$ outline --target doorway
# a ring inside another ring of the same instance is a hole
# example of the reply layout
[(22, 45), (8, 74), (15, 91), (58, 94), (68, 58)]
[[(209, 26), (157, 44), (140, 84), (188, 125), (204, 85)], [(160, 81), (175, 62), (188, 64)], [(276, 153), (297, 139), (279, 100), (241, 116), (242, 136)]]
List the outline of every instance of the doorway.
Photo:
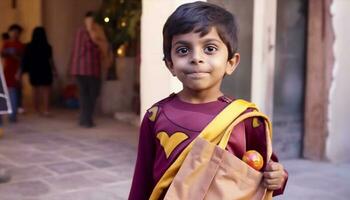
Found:
[(302, 149), (304, 107), (305, 76), (306, 64), (306, 45), (307, 11), (307, 1), (303, 0), (297, 0), (293, 1), (285, 0), (277, 0), (277, 7), (276, 42), (276, 52), (274, 80), (274, 102), (273, 109), (274, 151), (278, 154), (280, 158), (300, 158)]

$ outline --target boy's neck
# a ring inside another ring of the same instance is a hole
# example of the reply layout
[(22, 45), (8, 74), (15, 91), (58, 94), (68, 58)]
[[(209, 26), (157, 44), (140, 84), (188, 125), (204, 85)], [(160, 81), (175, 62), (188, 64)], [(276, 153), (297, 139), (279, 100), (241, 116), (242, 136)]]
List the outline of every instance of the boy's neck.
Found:
[(178, 93), (178, 97), (183, 101), (189, 103), (197, 104), (201, 103), (205, 103), (212, 102), (218, 100), (219, 97), (223, 96), (223, 94), (221, 91), (217, 91), (212, 93), (208, 93), (207, 91), (199, 92), (189, 92), (185, 90), (183, 90)]

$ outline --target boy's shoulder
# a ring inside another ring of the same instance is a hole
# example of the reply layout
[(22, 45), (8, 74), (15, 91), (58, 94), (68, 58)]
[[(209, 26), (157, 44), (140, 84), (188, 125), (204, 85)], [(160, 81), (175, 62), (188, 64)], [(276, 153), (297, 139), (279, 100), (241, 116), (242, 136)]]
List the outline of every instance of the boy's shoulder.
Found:
[(161, 100), (160, 100), (152, 105), (148, 110), (153, 108), (154, 107), (160, 107), (164, 105), (173, 99), (176, 95), (177, 94), (173, 93), (171, 94), (167, 97)]
[(162, 107), (167, 103), (173, 99), (176, 95), (174, 92), (167, 97), (155, 103), (148, 109), (147, 110), (146, 114), (148, 117), (150, 121), (154, 122), (159, 114)]

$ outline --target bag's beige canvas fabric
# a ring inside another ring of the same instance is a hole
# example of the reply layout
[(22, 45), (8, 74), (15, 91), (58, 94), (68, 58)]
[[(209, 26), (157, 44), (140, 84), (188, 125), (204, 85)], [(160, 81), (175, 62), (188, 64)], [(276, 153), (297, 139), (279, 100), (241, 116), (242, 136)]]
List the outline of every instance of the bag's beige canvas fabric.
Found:
[[(263, 187), (262, 182), (263, 177), (262, 173), (252, 168), (231, 153), (221, 148), (227, 146), (227, 141), (223, 142), (221, 141), (219, 145), (213, 144), (202, 138), (197, 138), (193, 146), (171, 184), (164, 199), (169, 200), (186, 200), (190, 199), (201, 200), (203, 199), (208, 200), (268, 200), (272, 199), (272, 191), (268, 191)], [(272, 151), (270, 134), (268, 128), (266, 128), (266, 136), (268, 157), (270, 158)]]
[(198, 138), (193, 147), (173, 181), (164, 199), (169, 200), (180, 200), (191, 199), (200, 200), (204, 199), (209, 200), (265, 200), (272, 199), (270, 194), (266, 195), (266, 190), (261, 184), (263, 174), (255, 170), (230, 153), (203, 139)]

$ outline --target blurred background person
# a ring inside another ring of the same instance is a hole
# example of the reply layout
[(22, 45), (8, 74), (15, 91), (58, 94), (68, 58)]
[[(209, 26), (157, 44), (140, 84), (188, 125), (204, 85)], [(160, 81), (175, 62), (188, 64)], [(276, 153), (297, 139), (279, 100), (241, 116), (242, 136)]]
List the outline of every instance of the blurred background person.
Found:
[(20, 36), (23, 30), (21, 26), (17, 24), (13, 24), (8, 28), (9, 40), (5, 41), (1, 50), (1, 55), (3, 58), (4, 72), (6, 83), (7, 85), (11, 103), (12, 112), (9, 116), (9, 122), (17, 122), (18, 95), (20, 87), (20, 65), (23, 53), (24, 48), (24, 44), (20, 40)]
[[(51, 116), (50, 109), (50, 98), (51, 88), (53, 81), (53, 77), (56, 72), (53, 61), (52, 54), (52, 47), (48, 42), (45, 29), (42, 27), (36, 27), (33, 32), (31, 41), (27, 45), (24, 52), (22, 65), (23, 67), (23, 73), (28, 72), (29, 76), (30, 82), (33, 88), (33, 97), (34, 107), (36, 112), (45, 116)], [(41, 111), (40, 105), (44, 106)]]
[(88, 128), (95, 126), (93, 119), (93, 117), (97, 99), (100, 93), (101, 85), (101, 73), (103, 65), (109, 67), (113, 57), (108, 47), (108, 43), (102, 28), (94, 21), (94, 12), (90, 11), (86, 13), (84, 20), (84, 26), (83, 26), (77, 30), (71, 57), (71, 64), (70, 73), (75, 77), (79, 90), (79, 98), (80, 114), (79, 125)]

